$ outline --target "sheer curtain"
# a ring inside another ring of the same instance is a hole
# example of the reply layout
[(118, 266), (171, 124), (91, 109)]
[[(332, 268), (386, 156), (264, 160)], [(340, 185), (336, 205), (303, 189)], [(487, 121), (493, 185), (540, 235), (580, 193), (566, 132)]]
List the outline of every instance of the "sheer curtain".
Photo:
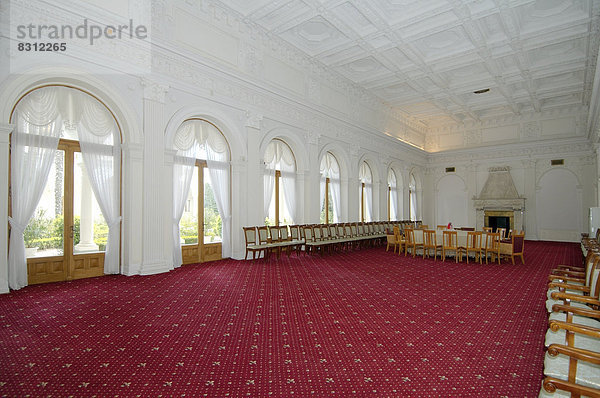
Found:
[(269, 214), (269, 210), (272, 198), (274, 188), (275, 180), (275, 169), (265, 168), (263, 180), (264, 209), (264, 219), (268, 218)]
[(390, 195), (391, 193), (390, 202), (390, 219), (393, 220), (398, 220), (398, 191), (396, 186), (392, 186), (391, 188)]
[(324, 208), (325, 201), (326, 183), (326, 178), (323, 174), (320, 180), (320, 210), (322, 211)]
[(341, 200), (340, 195), (341, 187), (341, 183), (339, 177), (337, 178), (330, 179), (330, 187), (332, 196), (333, 206), (333, 222), (336, 223), (340, 222)]
[(108, 226), (108, 234), (104, 262), (104, 273), (109, 274), (116, 274), (120, 272), (119, 250), (120, 234), (120, 164), (121, 158), (119, 133), (114, 118), (100, 103), (86, 95), (77, 95), (81, 101), (82, 111), (81, 122), (77, 128), (82, 156), (89, 181), (101, 211)]
[(178, 130), (175, 136), (174, 144), (177, 151), (174, 161), (173, 176), (173, 217), (172, 232), (173, 254), (173, 266), (176, 268), (182, 265), (181, 239), (180, 236), (180, 223), (187, 199), (195, 165), (197, 153), (197, 144), (195, 139), (194, 124), (183, 124)]
[(210, 133), (207, 135), (205, 148), (207, 164), (210, 176), (210, 182), (213, 189), (215, 200), (222, 222), (222, 257), (226, 258), (232, 256), (231, 239), (231, 213), (229, 187), (230, 187), (229, 179), (228, 145), (221, 133), (214, 128), (214, 126), (206, 124), (202, 126), (205, 129), (209, 129)]
[(373, 188), (372, 183), (366, 183), (365, 186), (365, 222), (369, 222), (372, 221), (372, 198)]
[(388, 183), (390, 190), (390, 220), (398, 220), (398, 210), (397, 212), (398, 204), (398, 196), (396, 178), (394, 173), (392, 169), (390, 169), (388, 175)]
[(12, 215), (9, 219), (11, 234), (8, 259), (8, 268), (9, 288), (14, 289), (19, 289), (27, 285), (27, 267), (25, 251), (24, 232), (33, 214), (45, 187), (58, 145), (62, 124), (57, 105), (57, 87), (47, 87), (33, 91), (21, 100), (13, 116), (16, 126), (11, 136), (11, 209)]
[(289, 214), (293, 223), (296, 219), (296, 208), (297, 204), (296, 191), (296, 182), (295, 163), (294, 159), (287, 159), (283, 156), (281, 164), (281, 174), (282, 184), (284, 195), (284, 199), (286, 203)]

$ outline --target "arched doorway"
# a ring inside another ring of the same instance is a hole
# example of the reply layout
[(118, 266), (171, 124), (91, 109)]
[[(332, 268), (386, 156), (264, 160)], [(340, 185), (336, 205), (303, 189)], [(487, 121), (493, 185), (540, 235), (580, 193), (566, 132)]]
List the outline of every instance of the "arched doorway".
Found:
[(62, 85), (48, 85), (27, 92), (16, 102), (9, 121), (17, 126), (11, 135), (11, 167), (9, 204), (11, 235), (9, 254), (9, 281), (12, 288), (19, 288), (25, 285), (97, 276), (120, 271), (120, 233), (121, 133), (119, 125), (111, 110), (95, 96), (78, 88)]

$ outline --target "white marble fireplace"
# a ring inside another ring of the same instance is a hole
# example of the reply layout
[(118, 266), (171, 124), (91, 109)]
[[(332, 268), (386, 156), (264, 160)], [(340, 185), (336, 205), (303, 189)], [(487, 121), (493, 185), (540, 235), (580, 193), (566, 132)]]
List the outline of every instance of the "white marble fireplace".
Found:
[(514, 183), (508, 166), (502, 167), (493, 167), (488, 170), (489, 174), (485, 184), (479, 196), (474, 198), (474, 206), (476, 210), (476, 227), (478, 231), (485, 227), (490, 216), (502, 216), (509, 217), (511, 225), (509, 229), (518, 230), (524, 230), (525, 198), (519, 196)]

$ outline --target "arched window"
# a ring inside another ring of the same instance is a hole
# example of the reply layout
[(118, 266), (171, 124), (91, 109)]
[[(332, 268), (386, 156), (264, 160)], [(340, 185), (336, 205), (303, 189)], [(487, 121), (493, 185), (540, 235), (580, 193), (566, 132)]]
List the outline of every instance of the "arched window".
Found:
[(120, 192), (121, 136), (118, 124), (111, 111), (94, 96), (78, 89), (57, 85), (34, 89), (19, 100), (10, 118), (16, 126), (11, 136), (11, 181), (10, 216), (11, 234), (9, 257), (9, 284), (15, 290), (29, 284), (96, 276), (120, 272)]
[(417, 192), (416, 181), (414, 176), (411, 172), (409, 183), (409, 203), (410, 221), (417, 221), (418, 214), (417, 211)]
[(296, 162), (293, 153), (288, 145), (283, 141), (279, 139), (273, 139), (268, 145), (265, 151), (264, 160), (265, 167), (264, 182), (264, 206), (265, 224), (270, 225), (277, 225), (292, 224), (296, 217), (297, 202), (296, 193)]
[(363, 161), (360, 167), (359, 173), (360, 187), (360, 206), (361, 222), (368, 222), (372, 221), (372, 198), (373, 194), (372, 175), (371, 170), (368, 164)]
[(394, 171), (390, 168), (388, 172), (388, 220), (392, 221), (393, 220), (398, 220), (398, 194), (397, 181), (396, 176)]
[(339, 223), (340, 206), (341, 202), (340, 193), (341, 182), (340, 177), (340, 169), (337, 160), (333, 154), (328, 151), (322, 159), (320, 166), (320, 172), (321, 176), (320, 183), (321, 223)]
[(174, 255), (173, 259), (175, 268), (182, 264), (208, 261), (231, 256), (230, 239), (230, 225), (231, 213), (229, 201), (230, 194), (229, 171), (229, 146), (221, 131), (212, 123), (203, 119), (189, 119), (182, 123), (175, 134), (174, 146), (177, 151), (174, 161), (173, 182), (173, 233)]

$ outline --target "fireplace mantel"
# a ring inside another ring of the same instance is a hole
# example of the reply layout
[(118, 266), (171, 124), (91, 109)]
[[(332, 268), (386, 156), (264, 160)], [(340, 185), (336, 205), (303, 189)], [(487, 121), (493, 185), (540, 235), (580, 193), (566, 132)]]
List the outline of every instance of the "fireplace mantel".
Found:
[(503, 199), (478, 199), (474, 198), (474, 206), (477, 211), (490, 210), (508, 210), (519, 211), (524, 210), (525, 206), (525, 198)]

